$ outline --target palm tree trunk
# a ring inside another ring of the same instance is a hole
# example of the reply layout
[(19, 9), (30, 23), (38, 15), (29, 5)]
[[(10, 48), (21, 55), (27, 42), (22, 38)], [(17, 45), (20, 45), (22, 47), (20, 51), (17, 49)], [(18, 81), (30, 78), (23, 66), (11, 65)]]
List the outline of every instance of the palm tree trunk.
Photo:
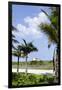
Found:
[(55, 71), (55, 50), (54, 48), (53, 59), (53, 71)]
[(53, 57), (53, 70), (55, 74), (55, 82), (58, 82), (59, 78), (59, 72), (60, 74), (59, 67), (59, 52), (57, 46), (54, 50)]
[(55, 77), (56, 75), (55, 81), (58, 82), (60, 77), (59, 74), (60, 74), (59, 65), (59, 51), (57, 47), (56, 51), (56, 55), (55, 64)]
[(17, 68), (17, 73), (19, 73), (19, 57), (18, 55), (18, 59)]
[(27, 60), (28, 56), (26, 56), (26, 75), (27, 73)]
[(59, 72), (60, 74), (59, 69), (59, 56), (58, 47), (57, 49), (56, 53), (57, 51), (56, 56), (56, 77), (58, 80), (59, 76)]
[(54, 49), (53, 58), (53, 71), (55, 71), (55, 75), (57, 76), (57, 72), (58, 66), (58, 54), (56, 48)]

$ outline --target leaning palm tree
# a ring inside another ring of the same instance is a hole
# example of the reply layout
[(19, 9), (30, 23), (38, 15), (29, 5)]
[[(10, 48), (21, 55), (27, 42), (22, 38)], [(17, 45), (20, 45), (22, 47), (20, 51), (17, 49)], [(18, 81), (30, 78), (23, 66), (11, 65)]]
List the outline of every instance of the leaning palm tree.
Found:
[[(51, 46), (51, 43), (54, 43), (56, 45), (56, 47), (54, 51), (55, 52), (56, 49), (56, 61), (54, 61), (54, 57), (53, 57), (53, 65), (55, 67), (55, 73), (57, 78), (58, 77), (59, 70), (58, 69), (59, 69), (59, 65), (55, 63), (58, 63), (58, 55), (59, 55), (59, 52), (58, 51), (60, 50), (58, 49), (58, 44), (59, 44), (58, 32), (59, 32), (59, 24), (58, 24), (59, 23), (59, 7), (52, 7), (52, 8), (50, 8), (51, 9), (51, 14), (49, 15), (47, 14), (48, 13), (41, 9), (42, 12), (47, 16), (47, 18), (50, 20), (50, 24), (47, 23), (42, 23), (39, 25), (40, 29), (42, 32), (45, 33), (47, 36), (49, 41), (48, 48)], [(55, 66), (55, 64), (57, 65)], [(56, 62), (54, 63), (54, 62)], [(54, 56), (54, 55), (53, 55)]]
[[(23, 51), (24, 55), (24, 56), (26, 59), (26, 75), (27, 73), (27, 64), (28, 54), (29, 54), (34, 51), (38, 51), (36, 47), (32, 44), (32, 42), (27, 43), (23, 38), (24, 43), (24, 45), (23, 43), (20, 47), (19, 45), (20, 51)], [(22, 46), (22, 47), (21, 48), (21, 46)]]

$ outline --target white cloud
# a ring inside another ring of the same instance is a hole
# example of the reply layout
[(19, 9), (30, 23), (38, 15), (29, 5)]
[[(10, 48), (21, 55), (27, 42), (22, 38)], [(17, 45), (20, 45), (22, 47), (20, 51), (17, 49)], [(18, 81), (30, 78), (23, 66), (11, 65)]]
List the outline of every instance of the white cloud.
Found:
[(41, 37), (41, 33), (40, 33), (38, 25), (41, 23), (47, 23), (45, 22), (49, 23), (50, 23), (50, 22), (47, 17), (44, 13), (40, 12), (37, 16), (33, 17), (28, 16), (24, 18), (24, 22), (25, 24), (24, 25), (20, 23), (16, 25), (18, 26), (17, 27), (19, 31), (19, 32), (15, 34), (19, 37), (22, 37), (23, 38), (27, 36), (31, 36), (30, 35), (34, 37), (32, 38), (37, 38)]
[(41, 22), (46, 23), (46, 22), (49, 23), (50, 23), (50, 22), (47, 17), (44, 13), (40, 12), (37, 16), (32, 18), (28, 16), (29, 17), (24, 18), (25, 23), (29, 24), (30, 25), (39, 25)]

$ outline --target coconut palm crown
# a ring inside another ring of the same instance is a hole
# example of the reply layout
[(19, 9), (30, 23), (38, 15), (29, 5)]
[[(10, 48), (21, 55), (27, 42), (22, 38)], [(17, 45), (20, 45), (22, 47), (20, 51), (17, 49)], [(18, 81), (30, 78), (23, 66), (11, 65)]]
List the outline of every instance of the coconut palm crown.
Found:
[(41, 23), (39, 26), (41, 31), (45, 33), (48, 37), (49, 41), (56, 44), (57, 45), (59, 41), (58, 36), (59, 26), (58, 22), (59, 24), (58, 20), (59, 22), (58, 18), (59, 20), (59, 8), (57, 7), (53, 7), (49, 9), (51, 9), (51, 15), (49, 15), (43, 10), (41, 10), (42, 12), (46, 14), (47, 18), (50, 20), (50, 24), (48, 23)]
[[(59, 28), (59, 14), (60, 10), (59, 7), (52, 7), (50, 8), (51, 10), (51, 14), (50, 15), (46, 13), (48, 12), (45, 12), (45, 11), (41, 9), (42, 12), (46, 15), (50, 22), (51, 23), (42, 23), (39, 25), (40, 29), (44, 34), (45, 32), (45, 35), (47, 35), (49, 42), (48, 47), (49, 49), (51, 45), (53, 42), (56, 46), (55, 50), (53, 51), (55, 52), (56, 49), (56, 62), (54, 59), (54, 54), (53, 57), (53, 62), (55, 62), (53, 65), (53, 67), (57, 68), (55, 70), (56, 77), (58, 77), (59, 73), (59, 63), (58, 65), (59, 61), (58, 58), (59, 60), (58, 56), (59, 58), (58, 54), (59, 56), (59, 47), (58, 49), (59, 45), (58, 47), (59, 41), (59, 36), (58, 38), (59, 34), (58, 36)], [(58, 64), (55, 64), (56, 63)], [(57, 66), (54, 66), (55, 65)]]
[(26, 40), (23, 39), (24, 44), (22, 44), (19, 46), (20, 50), (20, 51), (24, 51), (24, 52), (26, 55), (30, 53), (30, 52), (37, 51), (39, 50), (32, 44), (32, 42), (27, 43)]

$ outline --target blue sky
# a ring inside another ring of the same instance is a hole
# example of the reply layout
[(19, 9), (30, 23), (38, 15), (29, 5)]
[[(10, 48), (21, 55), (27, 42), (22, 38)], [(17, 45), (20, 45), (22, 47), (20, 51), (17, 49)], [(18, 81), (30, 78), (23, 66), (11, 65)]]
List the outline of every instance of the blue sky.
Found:
[[(19, 44), (23, 43), (22, 39), (24, 38), (27, 42), (33, 41), (33, 44), (38, 48), (38, 52), (33, 52), (30, 54), (29, 55), (28, 61), (33, 59), (34, 58), (38, 58), (42, 60), (52, 60), (54, 48), (56, 46), (52, 44), (50, 48), (48, 50), (48, 39), (46, 35), (41, 32), (40, 31), (39, 27), (38, 27), (41, 22), (44, 23), (50, 23), (50, 22), (44, 13), (41, 12), (41, 9), (45, 10), (49, 15), (51, 11), (50, 11), (49, 7), (44, 6), (46, 7), (40, 6), (33, 6), (19, 5), (12, 5), (12, 25), (16, 27), (19, 31), (17, 32), (13, 32), (16, 37), (16, 39), (21, 43)], [(13, 60), (17, 61), (17, 58), (13, 56)], [(21, 58), (20, 59), (21, 62), (22, 60), (25, 61), (25, 59)]]

